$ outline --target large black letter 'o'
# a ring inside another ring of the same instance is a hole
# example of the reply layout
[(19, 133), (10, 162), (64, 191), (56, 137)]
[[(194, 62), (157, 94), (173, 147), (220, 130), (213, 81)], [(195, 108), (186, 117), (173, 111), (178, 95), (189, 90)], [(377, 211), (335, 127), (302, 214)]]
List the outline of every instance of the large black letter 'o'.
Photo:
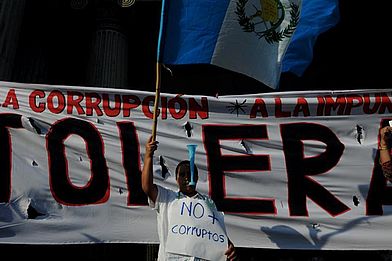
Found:
[[(53, 196), (59, 202), (66, 205), (83, 205), (96, 204), (106, 202), (109, 197), (109, 181), (108, 170), (104, 154), (104, 146), (99, 132), (93, 125), (85, 121), (72, 118), (68, 118), (57, 122), (53, 125), (47, 135), (47, 145), (49, 165), (49, 170), (50, 184)], [(87, 185), (83, 187), (77, 187), (71, 184), (68, 174), (68, 169), (64, 141), (72, 134), (79, 135), (85, 141), (88, 155), (91, 162), (91, 177)]]

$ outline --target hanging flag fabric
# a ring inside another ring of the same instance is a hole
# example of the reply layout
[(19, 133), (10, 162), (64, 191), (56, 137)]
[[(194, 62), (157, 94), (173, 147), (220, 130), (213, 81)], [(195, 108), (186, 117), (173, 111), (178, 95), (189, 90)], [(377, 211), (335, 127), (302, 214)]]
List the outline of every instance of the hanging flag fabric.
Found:
[(244, 74), (257, 80), (274, 89), (278, 87), (281, 70), (282, 58), (299, 21), (301, 5), (301, 0), (183, 0), (169, 1), (162, 1), (162, 11), (161, 28), (158, 46), (158, 61), (168, 65), (173, 64), (211, 64)]
[(299, 24), (293, 36), (283, 60), (283, 64), (282, 71), (285, 72), (289, 71), (299, 76), (303, 74), (313, 59), (313, 48), (318, 36), (319, 35), (336, 25), (339, 21), (339, 5), (338, 0), (303, 0)]

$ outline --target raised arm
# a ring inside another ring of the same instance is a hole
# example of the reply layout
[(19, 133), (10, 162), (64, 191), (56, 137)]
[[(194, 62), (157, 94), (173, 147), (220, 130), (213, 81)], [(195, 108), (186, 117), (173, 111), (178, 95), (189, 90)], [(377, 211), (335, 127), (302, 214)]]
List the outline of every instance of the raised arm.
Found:
[(379, 146), (380, 156), (380, 163), (382, 164), (391, 160), (391, 157), (389, 152), (390, 148), (388, 146), (388, 133), (392, 134), (392, 127), (387, 126), (380, 129), (380, 142)]
[(380, 129), (380, 142), (379, 146), (380, 158), (380, 163), (382, 168), (383, 174), (388, 180), (392, 181), (392, 165), (390, 151), (391, 148), (388, 147), (388, 139), (392, 139), (392, 137), (387, 136), (392, 134), (392, 127), (388, 126), (387, 126)]
[(151, 136), (146, 144), (145, 149), (144, 164), (142, 172), (142, 188), (143, 190), (151, 200), (155, 203), (157, 197), (158, 191), (157, 186), (154, 184), (153, 179), (153, 157), (154, 153), (157, 148), (158, 142), (152, 140), (152, 136)]

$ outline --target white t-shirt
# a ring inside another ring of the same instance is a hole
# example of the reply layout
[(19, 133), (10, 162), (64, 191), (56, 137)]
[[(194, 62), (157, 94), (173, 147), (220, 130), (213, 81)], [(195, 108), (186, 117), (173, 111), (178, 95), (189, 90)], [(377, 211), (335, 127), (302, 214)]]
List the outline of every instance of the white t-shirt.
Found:
[[(157, 185), (158, 192), (155, 204), (148, 198), (149, 206), (154, 209), (157, 213), (157, 226), (159, 241), (160, 242), (158, 256), (158, 261), (203, 261), (204, 259), (196, 258), (198, 257), (185, 256), (166, 252), (166, 245), (168, 233), (168, 213), (172, 203), (176, 200), (186, 196), (180, 192), (176, 192), (172, 190)], [(216, 211), (216, 207), (212, 199), (207, 196), (198, 193), (192, 197), (206, 200), (209, 206), (212, 206)]]

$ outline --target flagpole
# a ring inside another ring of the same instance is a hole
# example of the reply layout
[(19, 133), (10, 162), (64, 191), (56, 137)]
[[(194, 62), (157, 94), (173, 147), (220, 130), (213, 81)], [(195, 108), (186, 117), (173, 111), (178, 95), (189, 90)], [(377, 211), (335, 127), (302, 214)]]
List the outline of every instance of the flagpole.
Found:
[(160, 96), (161, 79), (162, 57), (162, 52), (163, 46), (162, 42), (162, 37), (164, 37), (165, 18), (165, 13), (166, 5), (165, 0), (162, 0), (161, 5), (162, 3), (161, 12), (160, 27), (159, 32), (157, 48), (157, 52), (156, 73), (155, 96), (153, 115), (152, 137), (152, 140), (155, 141), (156, 139), (157, 128), (158, 118), (159, 109), (158, 108)]
[[(158, 120), (158, 112), (159, 112), (158, 108), (160, 96), (161, 78), (162, 59), (161, 54), (162, 46), (161, 41), (162, 43), (162, 37), (164, 28), (165, 16), (164, 17), (166, 5), (165, 4), (165, 0), (162, 0), (161, 5), (162, 3), (161, 12), (160, 27), (159, 31), (157, 49), (156, 72), (156, 73), (155, 96), (153, 114), (152, 137), (152, 141), (156, 141), (157, 126)], [(151, 261), (155, 260), (154, 253), (156, 254), (157, 246), (153, 244), (147, 244), (147, 261)]]
[(155, 141), (156, 139), (157, 126), (158, 118), (158, 112), (159, 112), (158, 108), (160, 95), (161, 71), (161, 65), (159, 61), (157, 61), (156, 64), (156, 76), (155, 93), (155, 97), (153, 113), (153, 117), (152, 136), (152, 140)]

